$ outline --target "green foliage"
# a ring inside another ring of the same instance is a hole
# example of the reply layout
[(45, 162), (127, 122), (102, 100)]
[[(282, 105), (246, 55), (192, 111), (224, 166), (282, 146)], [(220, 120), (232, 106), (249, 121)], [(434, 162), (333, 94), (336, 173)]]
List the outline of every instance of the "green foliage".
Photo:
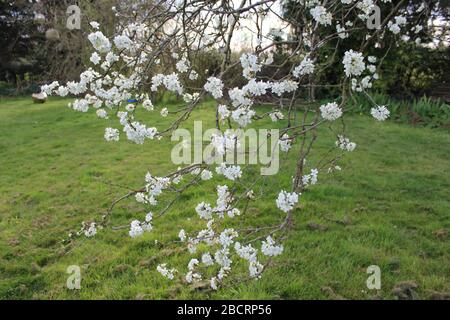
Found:
[[(168, 241), (176, 239), (180, 226), (191, 232), (199, 227), (194, 208), (197, 203), (212, 195), (213, 183), (200, 184), (182, 196), (182, 200), (175, 208), (155, 222), (155, 230), (137, 239), (132, 239), (126, 234), (131, 219), (145, 216), (145, 210), (132, 199), (119, 204), (112, 215), (111, 226), (123, 228), (101, 230), (93, 239), (80, 239), (65, 248), (59, 242), (84, 221), (100, 218), (112, 201), (129, 191), (119, 186), (140, 187), (147, 169), (159, 176), (177, 167), (168, 161), (172, 144), (152, 141), (140, 146), (124, 140), (117, 143), (108, 143), (103, 140), (104, 126), (116, 126), (116, 119), (98, 120), (93, 112), (83, 113), (68, 110), (66, 105), (69, 100), (50, 99), (47, 104), (35, 105), (28, 99), (0, 100), (0, 153), (1, 163), (0, 188), (0, 299), (12, 299), (162, 299), (204, 298), (215, 299), (314, 299), (336, 298), (327, 287), (336, 294), (351, 299), (393, 298), (392, 289), (399, 281), (412, 280), (419, 284), (418, 294), (420, 298), (428, 299), (436, 292), (449, 292), (449, 211), (450, 138), (447, 132), (407, 126), (391, 122), (379, 123), (368, 117), (356, 114), (347, 118), (349, 136), (354, 138), (359, 147), (341, 162), (342, 171), (331, 174), (319, 173), (320, 183), (302, 194), (299, 207), (294, 212), (293, 228), (285, 246), (285, 253), (273, 260), (272, 266), (259, 281), (232, 283), (216, 292), (202, 292), (163, 278), (155, 270), (158, 263), (166, 262), (184, 271), (191, 256), (185, 252), (172, 252), (155, 244), (155, 240)], [(276, 192), (290, 184), (297, 149), (293, 149), (277, 176), (264, 181), (255, 194), (263, 193), (265, 197), (251, 203), (246, 217), (255, 225), (277, 222), (282, 216), (275, 206)], [(375, 292), (366, 288), (366, 267), (378, 264), (382, 271), (382, 290)], [(81, 269), (81, 290), (68, 290), (65, 286), (68, 275), (65, 270), (71, 265), (79, 265)], [(327, 128), (321, 127), (318, 133), (323, 139), (317, 142), (317, 151), (324, 154), (334, 145), (335, 137)], [(203, 111), (213, 106), (206, 103), (191, 115), (191, 120), (203, 120), (205, 128), (214, 125), (213, 113)], [(155, 111), (143, 114), (144, 120), (164, 129), (175, 116), (158, 117), (159, 106)], [(326, 231), (313, 230), (308, 225), (310, 221), (329, 227)], [(244, 271), (246, 266), (233, 261)], [(163, 105), (174, 111), (177, 106)]]
[[(381, 93), (370, 94), (374, 101), (378, 105), (386, 105), (391, 113), (391, 117), (395, 120), (412, 124), (426, 126), (435, 128), (438, 127), (450, 128), (450, 106), (444, 102), (438, 99), (434, 99), (424, 96), (420, 98), (408, 101), (404, 100), (397, 100), (390, 98), (388, 95)], [(348, 110), (359, 113), (370, 114), (370, 109), (374, 106), (366, 96), (362, 94), (355, 94), (349, 101)]]
[(410, 98), (432, 93), (435, 86), (448, 82), (450, 71), (450, 47), (443, 47), (432, 49), (419, 46), (409, 43), (402, 43), (397, 47), (392, 49), (387, 58), (383, 61), (380, 72), (380, 80), (375, 82), (375, 88), (383, 91), (395, 97), (403, 99)]

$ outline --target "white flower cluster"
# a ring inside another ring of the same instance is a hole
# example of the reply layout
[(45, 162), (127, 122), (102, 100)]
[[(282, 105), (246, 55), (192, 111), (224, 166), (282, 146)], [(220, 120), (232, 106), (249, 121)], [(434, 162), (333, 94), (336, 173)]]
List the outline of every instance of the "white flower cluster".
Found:
[(134, 238), (140, 236), (145, 232), (147, 231), (151, 231), (153, 228), (151, 224), (151, 222), (153, 218), (152, 212), (150, 212), (145, 216), (145, 221), (141, 222), (139, 220), (135, 220), (131, 222), (129, 233), (130, 237)]
[(179, 238), (181, 242), (184, 242), (186, 239), (187, 238), (186, 233), (184, 229), (181, 229), (178, 235)]
[(133, 43), (131, 39), (128, 36), (124, 35), (119, 35), (114, 38), (114, 43), (117, 48), (117, 49), (122, 50), (124, 49), (127, 50), (131, 49)]
[(390, 113), (386, 106), (379, 106), (375, 108), (372, 108), (371, 110), (371, 114), (376, 120), (381, 121), (385, 121), (390, 115)]
[(95, 21), (91, 21), (93, 22), (90, 22), (90, 26), (94, 29), (98, 30), (100, 26), (101, 25), (97, 22)]
[(223, 94), (223, 87), (224, 87), (223, 83), (219, 78), (213, 77), (209, 77), (207, 80), (206, 84), (204, 85), (204, 89), (212, 95), (215, 99), (219, 99), (222, 98)]
[(175, 279), (174, 278), (174, 274), (178, 272), (176, 269), (172, 268), (173, 269), (168, 269), (167, 266), (168, 265), (164, 263), (157, 266), (157, 271), (165, 277), (171, 280)]
[(306, 187), (310, 185), (314, 185), (317, 184), (318, 170), (316, 169), (312, 169), (310, 173), (311, 174), (305, 175), (302, 178), (302, 183), (304, 187)]
[(186, 58), (183, 58), (176, 63), (176, 68), (180, 73), (184, 73), (188, 71), (190, 67), (190, 63), (189, 62)]
[(128, 139), (136, 143), (137, 144), (143, 144), (145, 140), (145, 139), (149, 139), (153, 140), (157, 133), (157, 129), (153, 127), (152, 128), (148, 128), (143, 124), (140, 123), (136, 121), (129, 123), (125, 123), (123, 130), (126, 134)]
[(351, 50), (347, 51), (346, 50), (344, 57), (343, 62), (345, 74), (349, 77), (354, 76), (359, 76), (362, 74), (366, 67), (362, 53)]
[(252, 119), (252, 117), (257, 113), (248, 107), (241, 107), (231, 112), (231, 117), (235, 122), (239, 124), (240, 127), (245, 127), (251, 123)]
[(405, 17), (401, 16), (396, 16), (395, 18), (394, 16), (394, 21), (390, 21), (387, 26), (390, 31), (394, 34), (399, 34), (402, 26), (406, 25), (407, 21), (407, 20)]
[(93, 222), (88, 226), (84, 224), (83, 225), (84, 233), (86, 237), (92, 237), (96, 235), (97, 233), (97, 227), (95, 222)]
[(203, 254), (201, 259), (203, 264), (206, 266), (212, 266), (214, 264), (214, 260), (210, 253), (208, 252)]
[(282, 114), (281, 112), (277, 110), (278, 111), (271, 112), (269, 115), (270, 119), (271, 117), (272, 122), (276, 122), (280, 120), (283, 120), (284, 118), (283, 112)]
[(261, 252), (265, 255), (271, 257), (280, 255), (283, 251), (283, 246), (281, 245), (275, 245), (275, 242), (271, 236), (268, 236), (265, 241), (262, 242)]
[(200, 94), (197, 92), (196, 92), (192, 94), (188, 93), (185, 93), (183, 96), (183, 100), (187, 103), (192, 103), (190, 102), (195, 101), (199, 98)]
[(183, 87), (180, 82), (178, 75), (179, 74), (173, 73), (168, 75), (158, 74), (152, 77), (152, 85), (151, 90), (153, 91), (157, 91), (158, 87), (162, 85), (163, 85), (167, 88), (166, 89), (172, 92), (177, 93), (181, 95), (183, 94)]
[(336, 31), (338, 34), (339, 38), (344, 39), (348, 38), (350, 33), (346, 32), (346, 30), (345, 26), (341, 26), (338, 22), (338, 24), (336, 24)]
[(347, 138), (344, 136), (340, 135), (339, 134), (338, 139), (336, 142), (336, 146), (345, 151), (352, 152), (356, 148), (356, 144), (353, 142), (352, 142)]
[(282, 96), (284, 92), (285, 94), (287, 91), (287, 93), (295, 91), (298, 87), (298, 83), (294, 81), (290, 80), (283, 80), (285, 81), (276, 82), (272, 83), (271, 88), (273, 93), (274, 93), (279, 96)]
[(145, 101), (144, 99), (143, 105), (142, 103), (143, 108), (147, 110), (148, 111), (153, 111), (154, 109), (154, 107), (152, 101), (150, 99), (146, 99)]
[(341, 117), (342, 115), (342, 110), (335, 101), (332, 103), (328, 103), (320, 107), (321, 115), (324, 119), (330, 121), (334, 121)]
[(302, 60), (302, 61), (299, 66), (298, 66), (293, 70), (293, 74), (296, 78), (300, 78), (303, 75), (308, 75), (314, 73), (315, 67), (314, 63), (313, 62), (310, 58), (306, 57)]
[(267, 93), (267, 90), (270, 88), (271, 84), (267, 82), (261, 81), (256, 81), (255, 79), (251, 79), (242, 89), (244, 93), (252, 95), (256, 97), (257, 96), (261, 96)]
[(171, 182), (169, 178), (165, 177), (154, 177), (149, 173), (147, 173), (145, 179), (146, 183), (145, 188), (145, 192), (140, 192), (136, 193), (135, 198), (137, 202), (146, 204), (155, 205), (157, 204), (157, 198), (163, 191), (169, 187)]
[(77, 111), (83, 112), (87, 112), (89, 109), (89, 102), (85, 99), (76, 99), (72, 104), (72, 108)]
[(236, 149), (240, 147), (240, 142), (237, 135), (231, 130), (226, 130), (224, 133), (212, 134), (211, 139), (211, 145), (214, 150), (216, 154), (221, 156)]
[(197, 72), (195, 70), (191, 70), (189, 74), (189, 79), (193, 81), (198, 79), (198, 75), (199, 76)]
[(241, 245), (239, 242), (235, 242), (235, 246), (234, 247), (236, 252), (239, 257), (249, 262), (249, 273), (250, 277), (255, 278), (260, 278), (264, 267), (257, 259), (257, 254), (258, 250), (254, 248), (253, 248), (251, 244), (249, 244), (246, 246)]
[(111, 49), (111, 44), (108, 38), (100, 31), (96, 31), (88, 35), (88, 39), (91, 43), (96, 51), (100, 52), (101, 53), (108, 53)]
[(105, 131), (104, 137), (106, 141), (119, 141), (119, 134), (120, 134), (118, 129), (110, 128), (106, 128)]
[(92, 53), (92, 54), (90, 58), (90, 60), (94, 65), (98, 65), (101, 61), (101, 56), (96, 52)]
[(205, 181), (212, 179), (213, 175), (211, 171), (204, 169), (201, 173), (201, 179)]
[(363, 13), (358, 15), (359, 18), (364, 21), (368, 19), (370, 14), (374, 8), (375, 4), (374, 4), (373, 0), (359, 0), (357, 3), (357, 8), (361, 10)]
[(332, 21), (332, 14), (328, 12), (327, 12), (326, 8), (322, 6), (317, 6), (309, 10), (315, 21), (316, 21), (320, 24), (325, 26), (327, 25), (331, 25)]
[(169, 110), (167, 108), (163, 108), (162, 110), (161, 108), (160, 115), (163, 117), (167, 117), (169, 113)]
[(198, 259), (191, 259), (189, 263), (188, 264), (188, 272), (185, 277), (187, 283), (198, 282), (202, 280), (202, 278), (200, 274), (195, 272), (194, 270), (196, 265), (200, 264), (199, 263)]
[(202, 202), (198, 204), (195, 209), (197, 213), (201, 219), (205, 219), (209, 220), (213, 218), (212, 217), (213, 210), (210, 204), (208, 203)]
[(96, 112), (97, 116), (102, 119), (108, 119), (108, 114), (106, 110), (102, 109), (98, 109)]
[(218, 107), (217, 111), (220, 117), (220, 121), (221, 119), (222, 121), (228, 118), (231, 114), (230, 110), (228, 109), (226, 105), (218, 105)]
[(245, 53), (241, 55), (240, 60), (243, 70), (243, 74), (245, 78), (249, 79), (253, 78), (254, 75), (261, 70), (261, 66), (262, 65), (258, 64), (258, 60), (257, 56), (249, 53)]
[(202, 202), (197, 205), (195, 209), (197, 213), (201, 219), (210, 220), (213, 218), (213, 214), (215, 214), (220, 218), (224, 218), (225, 213), (231, 218), (236, 217), (234, 216), (240, 215), (239, 209), (230, 207), (234, 199), (231, 194), (228, 190), (228, 186), (224, 185), (222, 186), (217, 186), (217, 193), (218, 199), (217, 197), (216, 207), (213, 208), (209, 203)]
[(221, 163), (220, 166), (216, 167), (216, 171), (218, 175), (219, 174), (223, 175), (228, 179), (233, 181), (237, 179), (242, 177), (242, 173), (241, 168), (240, 166), (232, 166), (234, 165), (227, 166), (226, 163)]
[(288, 135), (287, 134), (283, 134), (280, 138), (278, 142), (278, 143), (280, 147), (281, 151), (286, 152), (288, 152), (291, 148), (292, 141)]
[(278, 208), (284, 212), (288, 212), (292, 210), (293, 209), (295, 204), (298, 203), (298, 194), (294, 192), (290, 193), (287, 192), (283, 190), (279, 193), (276, 203)]

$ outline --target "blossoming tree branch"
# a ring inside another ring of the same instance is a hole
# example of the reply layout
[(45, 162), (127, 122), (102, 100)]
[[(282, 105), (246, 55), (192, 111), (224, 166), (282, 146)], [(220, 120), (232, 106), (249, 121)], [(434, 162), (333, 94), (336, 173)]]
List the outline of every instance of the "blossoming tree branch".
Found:
[[(180, 1), (156, 1), (144, 11), (125, 12), (113, 7), (118, 23), (113, 34), (104, 34), (100, 24), (92, 20), (88, 37), (92, 47), (90, 63), (77, 82), (69, 82), (65, 85), (54, 82), (42, 87), (43, 92), (64, 97), (70, 94), (79, 97), (68, 106), (78, 112), (95, 112), (100, 119), (117, 118), (117, 126), (105, 128), (104, 139), (112, 143), (124, 138), (135, 144), (143, 144), (148, 140), (167, 141), (172, 133), (186, 122), (205, 99), (213, 99), (216, 107), (205, 111), (215, 117), (216, 133), (212, 135), (210, 143), (214, 155), (223, 160), (218, 163), (193, 163), (158, 177), (149, 171), (145, 176), (145, 183), (114, 202), (108, 212), (97, 221), (83, 224), (82, 229), (70, 236), (74, 239), (78, 236), (94, 237), (99, 226), (107, 227), (116, 202), (132, 197), (146, 209), (147, 214), (130, 221), (129, 236), (135, 238), (158, 227), (159, 218), (169, 214), (183, 193), (206, 180), (226, 178), (227, 183), (217, 183), (215, 203), (204, 201), (191, 208), (193, 217), (204, 222), (204, 229), (185, 231), (182, 224), (171, 242), (163, 245), (184, 248), (193, 256), (187, 266), (170, 265), (168, 261), (160, 261), (157, 270), (164, 277), (191, 283), (206, 281), (213, 290), (217, 289), (231, 277), (237, 260), (243, 260), (249, 268), (246, 277), (259, 279), (273, 258), (283, 253), (283, 240), (288, 237), (293, 215), (303, 214), (296, 207), (306, 189), (318, 183), (319, 177), (341, 169), (339, 162), (343, 155), (354, 150), (357, 146), (346, 132), (345, 114), (349, 111), (349, 102), (355, 93), (363, 93), (371, 103), (370, 89), (379, 76), (378, 71), (384, 57), (370, 54), (383, 38), (389, 35), (394, 41), (420, 41), (418, 34), (424, 28), (418, 23), (414, 33), (403, 29), (408, 21), (427, 21), (428, 8), (424, 1), (420, 6), (416, 0), (405, 6), (408, 1), (372, 0), (312, 0), (278, 1), (273, 0), (207, 1), (194, 0)], [(236, 219), (248, 220), (246, 213), (249, 204), (261, 195), (254, 192), (263, 177), (248, 173), (249, 165), (241, 166), (225, 160), (242, 141), (237, 129), (243, 129), (262, 119), (270, 119), (270, 123), (283, 123), (276, 146), (284, 153), (294, 153), (295, 165), (291, 167), (292, 180), (277, 191), (278, 197), (271, 199), (274, 208), (285, 216), (278, 224), (238, 228), (231, 226)], [(336, 138), (336, 145), (330, 145), (330, 151), (315, 161), (308, 161), (315, 150), (319, 125), (328, 128)], [(177, 96), (185, 105), (177, 110), (157, 109), (152, 101), (156, 93), (166, 91)], [(220, 62), (214, 70), (196, 70), (195, 57), (208, 50), (220, 51)], [(156, 122), (147, 124), (138, 118), (137, 109), (157, 113), (155, 117), (173, 115), (175, 120), (167, 127), (158, 127)], [(242, 53), (238, 59), (233, 58), (233, 44), (239, 34), (245, 32), (253, 37), (252, 48)], [(291, 32), (285, 37), (265, 33), (268, 17), (275, 17), (281, 27)], [(370, 114), (377, 122), (389, 118), (388, 107), (374, 104)], [(314, 90), (332, 89), (328, 101), (321, 105), (314, 102)], [(340, 79), (327, 79), (322, 75), (333, 69), (343, 70)], [(374, 28), (368, 26), (377, 8), (381, 8), (378, 25)], [(261, 113), (256, 106), (261, 103), (272, 108), (270, 112)], [(351, 36), (362, 31), (365, 37), (356, 41)], [(279, 47), (284, 47), (289, 54), (275, 55)], [(339, 54), (341, 48), (347, 48), (343, 55)], [(283, 71), (286, 66), (292, 66), (287, 72)]]

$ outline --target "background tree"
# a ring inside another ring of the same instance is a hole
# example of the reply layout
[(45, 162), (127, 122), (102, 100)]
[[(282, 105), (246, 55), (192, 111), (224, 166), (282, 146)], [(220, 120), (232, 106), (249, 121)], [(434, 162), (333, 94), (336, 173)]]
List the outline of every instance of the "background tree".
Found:
[[(375, 85), (377, 89), (399, 98), (409, 98), (433, 92), (434, 86), (448, 83), (449, 63), (442, 65), (442, 61), (448, 61), (450, 50), (450, 31), (448, 23), (444, 23), (449, 19), (448, 1), (434, 0), (427, 1), (411, 0), (394, 1), (390, 3), (376, 1), (372, 1), (381, 7), (381, 12), (390, 12), (388, 8), (395, 8), (398, 13), (406, 18), (407, 22), (402, 28), (403, 42), (394, 41), (399, 37), (388, 30), (380, 31), (377, 35), (375, 46), (367, 48), (369, 54), (383, 56), (383, 61), (378, 72), (382, 75)], [(290, 22), (292, 37), (298, 39), (315, 27), (304, 18), (305, 6), (297, 1), (285, 1), (283, 8), (283, 17)], [(318, 60), (325, 60), (325, 57), (334, 55), (340, 57), (346, 50), (355, 49), (355, 44), (363, 43), (367, 33), (363, 28), (349, 33), (349, 38), (330, 41), (319, 53)], [(321, 76), (338, 82), (343, 73), (342, 67), (340, 70), (329, 69)], [(345, 20), (357, 21), (357, 12), (352, 11), (349, 18), (347, 14)], [(317, 26), (324, 32), (331, 32), (334, 26)], [(393, 17), (381, 17), (381, 22), (387, 24)], [(318, 91), (319, 98), (330, 92)], [(420, 25), (425, 26), (422, 30), (415, 28)], [(286, 47), (291, 51), (295, 49), (291, 46)], [(335, 19), (339, 20), (339, 15), (335, 15)], [(350, 5), (356, 5), (356, 1)]]
[(21, 87), (27, 73), (36, 74), (40, 72), (40, 66), (45, 57), (41, 56), (35, 49), (38, 42), (43, 42), (43, 35), (40, 31), (39, 16), (34, 13), (34, 4), (27, 1), (20, 0), (18, 1), (4, 1), (0, 2), (0, 28), (2, 36), (0, 38), (0, 80), (12, 83), (17, 89)]

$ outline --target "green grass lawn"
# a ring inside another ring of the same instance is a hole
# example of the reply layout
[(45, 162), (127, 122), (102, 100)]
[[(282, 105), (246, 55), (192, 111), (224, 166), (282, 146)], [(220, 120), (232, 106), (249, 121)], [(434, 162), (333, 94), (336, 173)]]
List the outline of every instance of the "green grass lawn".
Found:
[[(111, 227), (127, 225), (135, 218), (142, 219), (146, 210), (132, 200), (120, 203), (114, 211), (109, 229), (101, 230), (93, 239), (79, 238), (68, 246), (62, 246), (61, 241), (71, 231), (78, 230), (82, 222), (99, 218), (115, 198), (127, 193), (124, 189), (108, 182), (135, 188), (142, 186), (145, 173), (149, 170), (157, 176), (176, 168), (169, 160), (172, 144), (151, 141), (141, 146), (122, 139), (119, 143), (106, 143), (103, 138), (104, 128), (110, 125), (117, 127), (112, 120), (98, 120), (93, 113), (83, 114), (66, 108), (68, 100), (54, 100), (42, 105), (33, 104), (29, 99), (0, 100), (0, 298), (27, 299), (136, 299), (184, 298), (233, 299), (323, 299), (342, 297), (352, 299), (393, 298), (392, 290), (398, 282), (413, 281), (418, 284), (417, 296), (426, 300), (438, 292), (447, 294), (450, 290), (450, 247), (448, 232), (450, 224), (450, 135), (447, 131), (412, 127), (391, 122), (379, 123), (364, 115), (347, 117), (349, 135), (359, 147), (341, 161), (342, 172), (319, 175), (319, 184), (301, 195), (300, 206), (294, 212), (294, 224), (282, 255), (276, 258), (272, 267), (257, 281), (233, 283), (215, 292), (202, 292), (163, 278), (156, 271), (156, 264), (166, 262), (173, 266), (184, 268), (191, 257), (186, 252), (175, 252), (156, 246), (155, 240), (175, 239), (179, 229), (193, 230), (198, 224), (194, 208), (201, 198), (215, 199), (212, 182), (191, 189), (177, 206), (154, 224), (154, 230), (135, 240), (128, 237), (128, 229)], [(283, 216), (274, 204), (279, 190), (289, 188), (293, 157), (285, 160), (279, 176), (266, 179), (256, 193), (264, 193), (264, 199), (251, 203), (246, 218), (255, 226), (278, 221)], [(380, 291), (369, 291), (366, 286), (366, 267), (377, 264), (382, 270), (382, 287)], [(80, 265), (82, 272), (81, 291), (66, 289), (67, 269), (69, 265)], [(315, 149), (325, 153), (335, 140), (325, 127), (320, 133), (323, 137)], [(191, 117), (204, 122), (204, 127), (213, 126), (213, 119), (204, 110), (213, 106), (206, 104)], [(147, 115), (148, 123), (162, 128), (170, 119), (152, 119)], [(308, 225), (312, 222), (326, 226), (326, 231), (313, 230)]]

